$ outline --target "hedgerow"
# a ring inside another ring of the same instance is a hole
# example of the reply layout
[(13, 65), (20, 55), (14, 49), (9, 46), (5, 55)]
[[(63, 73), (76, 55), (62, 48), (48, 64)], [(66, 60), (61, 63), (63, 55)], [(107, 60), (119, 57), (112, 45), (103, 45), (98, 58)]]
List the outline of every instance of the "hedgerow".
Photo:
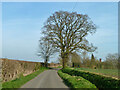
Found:
[(120, 80), (114, 79), (111, 77), (107, 77), (100, 75), (95, 74), (88, 72), (80, 71), (72, 69), (66, 68), (67, 69), (62, 69), (62, 72), (66, 73), (70, 75), (76, 76), (80, 76), (84, 78), (85, 79), (89, 80), (91, 83), (95, 84), (97, 88), (120, 88)]
[(64, 73), (60, 70), (59, 69), (58, 73), (60, 77), (64, 80), (65, 84), (71, 88), (96, 88), (96, 86), (88, 81), (89, 80), (86, 80), (83, 78), (79, 76), (75, 77), (77, 76), (72, 76), (68, 74)]
[(26, 83), (37, 76), (38, 75), (45, 70), (49, 69), (47, 68), (41, 67), (40, 69), (33, 73), (26, 76), (21, 75), (20, 77), (15, 79), (16, 80), (12, 80), (7, 82), (2, 83), (2, 90), (10, 90), (8, 89), (13, 90), (17, 90), (17, 88), (19, 88)]

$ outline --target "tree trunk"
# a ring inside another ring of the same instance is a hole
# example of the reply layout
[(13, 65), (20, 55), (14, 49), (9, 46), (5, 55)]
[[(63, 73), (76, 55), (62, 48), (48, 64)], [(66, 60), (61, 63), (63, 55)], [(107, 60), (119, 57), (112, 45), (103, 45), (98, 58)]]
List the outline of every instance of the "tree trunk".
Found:
[(66, 58), (62, 57), (63, 65), (63, 70), (65, 67), (65, 59)]
[(47, 69), (47, 62), (45, 62), (45, 66)]
[(46, 57), (45, 64), (44, 66), (47, 68), (48, 66), (48, 57)]
[(63, 70), (66, 66), (67, 61), (68, 57), (68, 54), (66, 53), (61, 53), (62, 60), (63, 66)]
[(72, 63), (72, 67), (74, 67), (74, 63)]

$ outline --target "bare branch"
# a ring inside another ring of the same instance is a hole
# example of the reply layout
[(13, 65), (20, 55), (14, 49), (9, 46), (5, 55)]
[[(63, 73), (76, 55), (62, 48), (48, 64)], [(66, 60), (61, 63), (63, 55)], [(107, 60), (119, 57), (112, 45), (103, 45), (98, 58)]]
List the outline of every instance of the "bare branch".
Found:
[(90, 45), (86, 39), (85, 41), (85, 37), (89, 34), (91, 34), (95, 33), (96, 29), (96, 25), (94, 24), (88, 16), (89, 15), (78, 14), (75, 12), (69, 13), (71, 12), (63, 11), (58, 11), (60, 12), (55, 12), (53, 15), (48, 18), (46, 23), (45, 24), (43, 28), (44, 28), (43, 32), (44, 36), (48, 37), (49, 40), (53, 46), (58, 48), (61, 54), (62, 60), (63, 58), (63, 62), (64, 64), (64, 60), (67, 56), (68, 58), (69, 53), (71, 53), (76, 50), (81, 49), (83, 49), (87, 51), (91, 52), (95, 51), (96, 47), (95, 48), (92, 44)]

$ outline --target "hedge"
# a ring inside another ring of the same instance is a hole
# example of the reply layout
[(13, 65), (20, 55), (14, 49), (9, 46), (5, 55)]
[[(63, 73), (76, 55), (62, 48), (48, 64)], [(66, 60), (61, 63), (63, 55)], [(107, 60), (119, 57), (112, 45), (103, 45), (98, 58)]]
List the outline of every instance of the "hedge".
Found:
[(88, 72), (80, 71), (72, 69), (66, 68), (67, 69), (62, 69), (62, 72), (72, 75), (79, 76), (83, 77), (83, 78), (88, 80), (92, 83), (96, 85), (97, 88), (120, 88), (120, 80), (114, 79), (111, 77), (107, 77), (100, 75), (95, 74)]
[(65, 84), (71, 88), (96, 88), (96, 86), (88, 81), (89, 80), (86, 80), (83, 78), (79, 76), (75, 77), (76, 76), (72, 76), (68, 74), (64, 73), (60, 70), (58, 70), (58, 73), (60, 77), (64, 80)]
[(32, 73), (26, 76), (21, 75), (20, 77), (10, 81), (2, 83), (2, 90), (10, 90), (8, 89), (13, 90), (17, 90), (15, 89), (19, 88), (26, 83), (37, 76), (38, 75), (45, 70), (49, 69), (48, 68), (42, 67), (40, 69), (35, 72)]

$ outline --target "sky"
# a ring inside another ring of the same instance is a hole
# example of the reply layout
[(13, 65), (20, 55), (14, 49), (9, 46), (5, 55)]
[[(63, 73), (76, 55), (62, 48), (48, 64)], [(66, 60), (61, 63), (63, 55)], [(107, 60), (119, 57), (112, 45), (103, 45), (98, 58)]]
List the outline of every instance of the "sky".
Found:
[[(61, 10), (71, 12), (76, 12), (80, 14), (87, 14), (91, 19), (97, 26), (97, 30), (96, 33), (87, 37), (90, 43), (91, 43), (98, 48), (94, 54), (97, 58), (101, 58), (104, 60), (108, 53), (117, 53), (118, 51), (118, 3), (116, 2), (35, 2), (3, 2), (2, 5), (2, 57), (5, 58), (21, 60), (30, 61), (34, 61), (38, 62), (39, 61), (43, 61), (43, 59), (42, 58), (37, 56), (39, 42), (38, 41), (42, 35), (40, 34), (42, 26), (43, 28), (44, 23), (50, 15), (52, 15), (55, 11), (59, 11)], [(58, 57), (56, 53), (56, 57), (52, 57), (49, 61), (56, 61)]]

